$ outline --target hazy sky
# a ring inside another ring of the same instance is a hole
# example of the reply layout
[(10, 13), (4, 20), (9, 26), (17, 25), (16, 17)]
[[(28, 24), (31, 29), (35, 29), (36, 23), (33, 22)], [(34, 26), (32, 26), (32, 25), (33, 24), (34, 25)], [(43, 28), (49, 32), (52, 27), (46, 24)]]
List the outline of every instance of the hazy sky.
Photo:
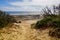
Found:
[(39, 11), (43, 8), (47, 6), (58, 5), (60, 2), (60, 0), (0, 0), (0, 10), (9, 11)]

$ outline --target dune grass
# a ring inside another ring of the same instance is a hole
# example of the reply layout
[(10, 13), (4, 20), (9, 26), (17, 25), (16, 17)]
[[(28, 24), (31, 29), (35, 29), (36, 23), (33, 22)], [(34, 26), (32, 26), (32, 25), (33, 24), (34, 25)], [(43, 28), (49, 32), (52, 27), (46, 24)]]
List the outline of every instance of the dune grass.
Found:
[(15, 20), (12, 16), (3, 11), (0, 11), (0, 28), (6, 27), (7, 25), (14, 22)]

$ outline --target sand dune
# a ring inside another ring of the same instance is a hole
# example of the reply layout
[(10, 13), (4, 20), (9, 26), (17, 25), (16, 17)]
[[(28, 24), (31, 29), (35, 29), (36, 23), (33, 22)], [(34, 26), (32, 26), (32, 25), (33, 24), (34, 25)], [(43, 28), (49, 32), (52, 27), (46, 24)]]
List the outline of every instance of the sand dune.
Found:
[(26, 21), (22, 21), (22, 23), (18, 23), (18, 25), (13, 25), (12, 27), (8, 28), (3, 28), (2, 32), (0, 29), (1, 33), (0, 31), (0, 40), (54, 40), (52, 39), (51, 38), (48, 34), (49, 29), (43, 30), (42, 31), (40, 30), (31, 29), (31, 25), (30, 27), (31, 24), (36, 22), (38, 20), (30, 20)]

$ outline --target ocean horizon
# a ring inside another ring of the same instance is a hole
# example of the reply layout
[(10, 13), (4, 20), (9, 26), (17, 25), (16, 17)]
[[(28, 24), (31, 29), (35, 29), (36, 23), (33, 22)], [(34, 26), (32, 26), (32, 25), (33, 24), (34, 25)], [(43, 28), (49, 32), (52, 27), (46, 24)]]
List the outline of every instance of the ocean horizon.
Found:
[(40, 12), (28, 11), (8, 11), (6, 12), (10, 15), (36, 15), (40, 14)]

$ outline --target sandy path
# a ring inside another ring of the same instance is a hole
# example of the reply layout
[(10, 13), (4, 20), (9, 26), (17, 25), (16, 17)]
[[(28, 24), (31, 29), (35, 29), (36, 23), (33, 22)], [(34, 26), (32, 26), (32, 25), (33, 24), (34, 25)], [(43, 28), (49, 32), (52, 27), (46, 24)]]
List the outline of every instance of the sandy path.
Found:
[[(31, 29), (31, 25), (30, 27), (31, 24), (36, 22), (36, 20), (30, 20), (28, 21), (22, 21), (22, 23), (18, 23), (18, 27), (17, 25), (13, 25), (13, 27), (11, 28), (6, 29), (8, 30), (4, 29), (3, 28), (4, 31), (0, 33), (0, 40), (53, 40), (49, 37), (48, 33), (48, 29), (42, 31), (38, 31), (34, 29)], [(6, 31), (6, 32), (5, 33), (5, 31)]]

